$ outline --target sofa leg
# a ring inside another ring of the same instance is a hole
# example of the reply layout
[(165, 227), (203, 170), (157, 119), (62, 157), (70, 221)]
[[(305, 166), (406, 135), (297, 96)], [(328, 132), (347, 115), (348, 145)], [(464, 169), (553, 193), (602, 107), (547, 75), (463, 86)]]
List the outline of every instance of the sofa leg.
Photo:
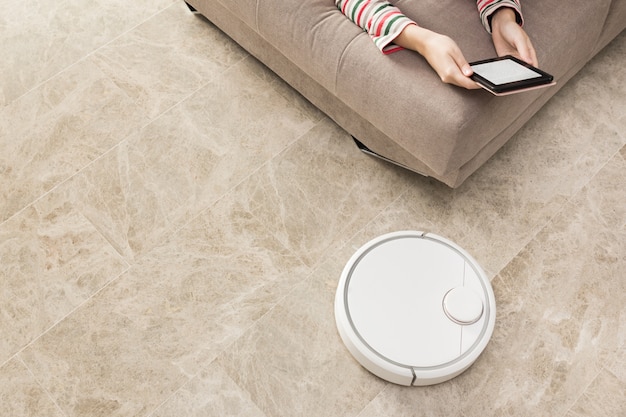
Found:
[(197, 11), (193, 6), (186, 2), (185, 3), (190, 10), (192, 12), (197, 13)]
[(377, 153), (373, 151), (353, 136), (352, 137), (355, 143), (359, 150), (360, 150), (364, 153), (378, 158), (390, 163), (397, 165), (401, 165), (392, 160)]
[(424, 174), (395, 161), (390, 159), (375, 152), (370, 149), (365, 145), (353, 136), (352, 137), (357, 147), (363, 152), (368, 155), (373, 156), (387, 162), (405, 169), (419, 174), (423, 176), (429, 176)]

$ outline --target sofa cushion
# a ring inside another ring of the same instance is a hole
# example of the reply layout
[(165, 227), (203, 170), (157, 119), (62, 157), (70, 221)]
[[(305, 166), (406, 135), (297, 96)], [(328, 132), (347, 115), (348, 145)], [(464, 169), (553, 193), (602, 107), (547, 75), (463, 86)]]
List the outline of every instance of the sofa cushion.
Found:
[(333, 0), (284, 0), (280, 1), (272, 0), (258, 0), (259, 4), (258, 12), (259, 34), (307, 74), (318, 81), (325, 88), (334, 94), (337, 70), (342, 54), (347, 45), (357, 36), (361, 34), (361, 30), (353, 31), (345, 30), (346, 19), (335, 6)]

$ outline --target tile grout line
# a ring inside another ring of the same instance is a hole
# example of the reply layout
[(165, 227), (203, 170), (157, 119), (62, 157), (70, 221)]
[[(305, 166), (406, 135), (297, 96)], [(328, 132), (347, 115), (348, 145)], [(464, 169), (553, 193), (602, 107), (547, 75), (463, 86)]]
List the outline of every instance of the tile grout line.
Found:
[[(310, 129), (294, 139), (283, 148), (283, 149), (261, 164), (249, 174), (236, 183), (228, 189), (223, 192), (204, 207), (198, 210), (198, 212), (192, 216), (186, 221), (180, 224), (179, 226), (169, 230), (168, 236), (164, 237), (164, 240), (179, 233), (188, 226), (209, 211), (215, 205), (222, 201), (236, 189), (246, 182), (255, 175), (290, 148), (303, 137), (323, 121), (317, 123)], [(145, 253), (139, 255), (138, 260), (150, 254), (154, 248), (152, 248)], [(283, 246), (284, 246), (283, 242), (273, 233), (267, 231)], [(306, 266), (309, 267), (299, 255), (295, 257)]]
[(40, 388), (44, 391), (49, 400), (53, 403), (56, 408), (63, 416), (68, 417), (67, 413), (62, 409), (52, 396), (50, 392), (43, 386), (41, 384), (39, 380), (30, 368), (18, 354), (14, 355), (18, 361), (25, 367), (27, 371), (32, 377)]
[[(388, 204), (366, 221), (364, 225), (349, 236), (345, 240), (339, 247), (331, 244), (323, 251), (321, 257), (312, 267), (315, 269), (319, 267), (327, 257), (327, 255), (335, 250), (340, 250), (347, 247), (354, 238), (365, 231), (370, 225), (391, 207), (399, 201), (408, 191), (408, 184), (404, 190), (394, 199)], [(359, 248), (354, 248), (353, 252)]]
[(221, 365), (218, 358), (225, 352), (226, 352), (251, 330), (261, 322), (266, 317), (275, 310), (278, 305), (290, 295), (296, 291), (298, 286), (302, 285), (305, 281), (309, 280), (316, 270), (303, 263), (309, 269), (309, 273), (300, 281), (294, 284), (292, 288), (288, 291), (280, 298), (262, 315), (239, 332), (241, 333), (234, 337), (232, 341), (221, 350), (215, 354), (215, 357), (209, 362), (203, 365), (182, 384), (153, 409), (146, 417), (152, 417), (159, 409), (179, 392), (194, 379), (198, 377), (203, 372), (213, 365), (219, 366), (225, 373), (228, 377), (241, 391), (246, 393), (253, 404), (266, 415), (267, 414), (253, 398), (251, 394), (247, 388), (243, 387), (236, 381), (232, 377), (226, 368)]
[[(61, 181), (48, 190), (44, 192), (39, 196), (35, 198), (30, 202), (26, 204), (19, 210), (0, 223), (0, 227), (1, 227), (11, 220), (15, 218), (26, 210), (34, 205), (64, 185), (70, 182), (72, 179), (81, 174), (87, 169), (110, 153), (128, 139), (133, 134), (129, 134), (109, 149), (104, 151), (91, 161), (90, 161), (77, 171)], [(145, 124), (142, 129), (146, 126)]]
[(495, 272), (494, 278), (500, 275), (505, 268), (523, 251), (534, 241), (536, 240), (537, 236), (553, 223), (555, 219), (563, 213), (567, 209), (574, 206), (574, 201), (576, 197), (580, 195), (597, 176), (614, 158), (620, 154), (620, 150), (618, 150), (610, 156), (604, 163), (599, 166), (597, 170), (587, 177), (586, 181), (576, 190), (569, 197), (565, 197), (563, 204), (541, 225), (537, 227), (536, 232), (531, 235), (523, 244), (518, 252), (513, 255), (499, 270)]
[(390, 382), (384, 381), (385, 384), (381, 390), (361, 409), (355, 417), (361, 417), (363, 414), (371, 404), (373, 404), (376, 399), (382, 396), (384, 392), (386, 392), (391, 384)]
[[(572, 401), (570, 406), (564, 412), (561, 417), (565, 417), (569, 416), (573, 409), (575, 407), (579, 400), (586, 396), (586, 393), (591, 386), (605, 369), (604, 364), (600, 369), (589, 381), (581, 391), (580, 395), (579, 395)], [(575, 414), (575, 416), (577, 415), (579, 414)]]
[(106, 283), (92, 294), (79, 303), (67, 313), (53, 323), (38, 335), (17, 351), (1, 364), (0, 362), (0, 368), (4, 366), (15, 358), (20, 358), (20, 355), (27, 349), (48, 333), (58, 325), (96, 297), (99, 294), (116, 282), (121, 279), (121, 277), (129, 271), (132, 267), (129, 263), (125, 261), (128, 266), (113, 278)]
[[(280, 298), (262, 315), (258, 319), (251, 323), (221, 351), (216, 356), (211, 362), (205, 365), (204, 370), (213, 364), (215, 364), (220, 367), (232, 382), (243, 392), (247, 394), (250, 401), (266, 416), (269, 414), (257, 403), (248, 389), (240, 385), (232, 376), (228, 370), (219, 362), (219, 358), (222, 354), (230, 349), (234, 345), (252, 329), (257, 326), (267, 317), (285, 300), (292, 294), (302, 285), (308, 281), (312, 280), (313, 275), (317, 269), (316, 267), (310, 267), (301, 261), (309, 270), (308, 274), (299, 281), (295, 283), (289, 291), (288, 291)], [(199, 371), (194, 377), (198, 375), (202, 371)]]
[[(232, 341), (221, 350), (215, 354), (215, 357), (209, 362), (200, 367), (197, 372), (191, 375), (188, 380), (175, 390), (153, 409), (146, 417), (151, 417), (166, 403), (194, 379), (204, 371), (213, 365), (220, 366), (229, 378), (241, 391), (246, 393), (253, 404), (265, 415), (267, 414), (253, 398), (249, 391), (234, 380), (226, 368), (223, 367), (219, 362), (220, 355), (227, 351), (252, 329), (256, 326), (266, 317), (275, 310), (278, 305), (296, 291), (299, 286), (311, 279), (317, 268), (309, 266), (298, 256), (295, 257), (308, 269), (307, 275), (293, 285), (292, 288), (281, 297), (263, 314), (244, 328), (243, 328), (239, 334), (234, 337)], [(268, 231), (274, 238), (276, 238), (272, 233)], [(280, 245), (284, 245), (279, 241)], [(292, 251), (286, 248), (292, 253)]]
[(13, 99), (4, 105), (4, 107), (20, 99), (48, 82), (64, 72), (70, 69), (89, 58), (99, 50), (103, 48), (117, 40), (153, 18), (176, 4), (173, 2), (169, 5), (162, 9), (158, 10), (151, 15), (140, 21), (128, 29), (116, 35), (107, 41), (97, 46), (80, 58), (64, 67), (54, 74), (44, 80), (37, 83), (31, 88)]
[(598, 371), (581, 392), (579, 396), (578, 396), (573, 400), (571, 405), (561, 417), (568, 417), (570, 413), (579, 400), (587, 396), (588, 391), (592, 385), (600, 376), (604, 371), (616, 377), (617, 376), (610, 368), (618, 359), (621, 346), (618, 346), (614, 352), (616, 356), (610, 361), (602, 365)]

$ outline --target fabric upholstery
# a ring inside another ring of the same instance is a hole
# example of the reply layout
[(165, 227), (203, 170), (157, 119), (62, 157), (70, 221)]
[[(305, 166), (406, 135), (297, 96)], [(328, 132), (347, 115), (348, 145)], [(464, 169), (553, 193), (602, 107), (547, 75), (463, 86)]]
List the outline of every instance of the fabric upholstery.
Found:
[[(526, 28), (536, 48), (541, 68), (555, 76), (557, 86), (505, 97), (496, 97), (484, 91), (467, 91), (442, 83), (423, 58), (410, 50), (383, 56), (364, 32), (347, 19), (336, 9), (332, 0), (191, 0), (190, 4), (275, 72), (371, 150), (408, 168), (436, 178), (452, 187), (458, 186), (500, 148), (595, 54), (626, 27), (626, 2), (622, 0), (559, 0), (552, 2), (526, 0), (522, 2)], [(481, 24), (473, 0), (399, 0), (394, 2), (407, 15), (425, 27), (448, 35), (457, 41), (469, 61), (496, 56), (490, 37)]]

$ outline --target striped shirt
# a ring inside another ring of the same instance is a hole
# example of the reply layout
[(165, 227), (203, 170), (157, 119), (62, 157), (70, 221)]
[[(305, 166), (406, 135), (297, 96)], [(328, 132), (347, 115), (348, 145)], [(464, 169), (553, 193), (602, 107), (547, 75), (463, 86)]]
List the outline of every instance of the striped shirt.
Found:
[[(335, 4), (341, 11), (346, 16), (370, 35), (376, 45), (383, 53), (388, 54), (403, 48), (393, 44), (393, 40), (408, 26), (416, 23), (405, 15), (396, 7), (386, 0), (335, 0)], [(521, 26), (523, 22), (521, 11), (521, 5), (519, 0), (477, 0), (476, 2), (481, 22), (487, 31), (491, 32), (490, 20), (494, 12), (501, 7), (508, 7), (515, 10), (518, 22)]]

